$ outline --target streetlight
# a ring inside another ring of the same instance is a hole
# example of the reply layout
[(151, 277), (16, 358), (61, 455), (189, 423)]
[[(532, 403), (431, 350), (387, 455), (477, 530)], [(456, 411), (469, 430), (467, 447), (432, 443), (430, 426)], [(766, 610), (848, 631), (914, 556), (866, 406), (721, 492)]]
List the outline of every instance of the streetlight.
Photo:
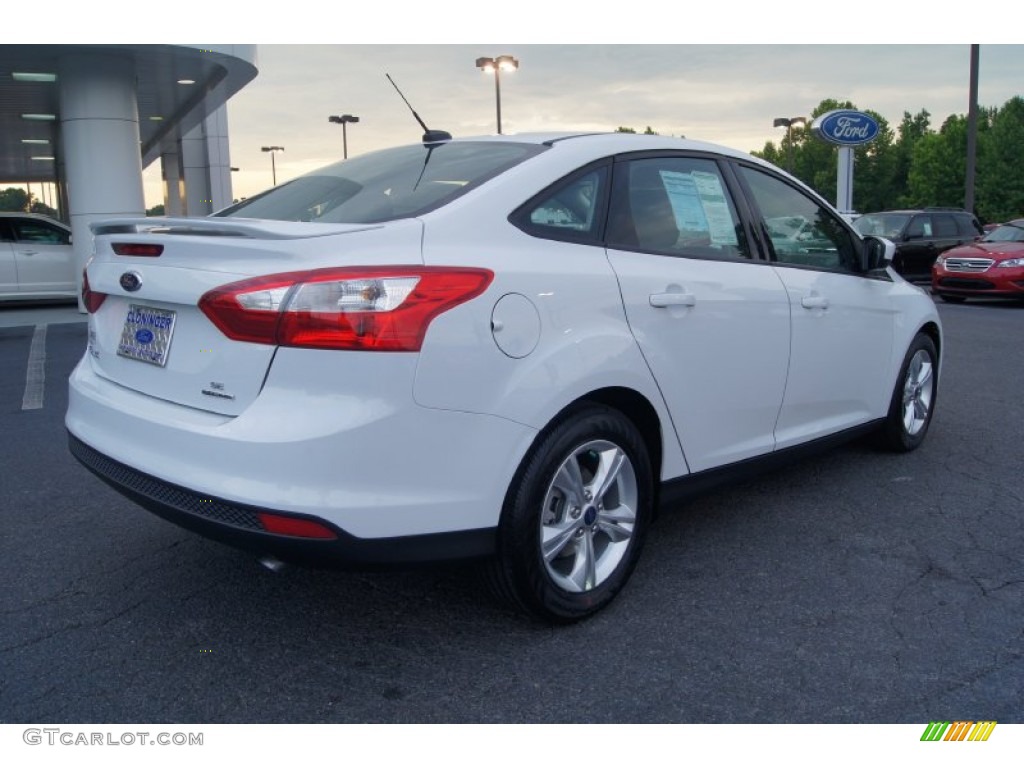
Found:
[(347, 159), (347, 123), (358, 123), (361, 118), (349, 114), (339, 115), (335, 115), (329, 116), (329, 122), (342, 124), (343, 131), (343, 153), (344, 159)]
[(271, 154), (272, 164), (272, 171), (273, 185), (276, 186), (276, 172), (275, 153), (279, 151), (283, 152), (285, 147), (279, 146), (265, 146), (261, 148), (263, 152), (268, 152)]
[(808, 118), (801, 116), (787, 118), (783, 117), (773, 119), (773, 127), (786, 127), (787, 131), (787, 166), (786, 170), (791, 173), (793, 172), (792, 153), (792, 130), (794, 125), (798, 124), (806, 126)]
[(517, 59), (509, 55), (503, 55), (495, 58), (482, 57), (476, 59), (476, 66), (481, 69), (484, 73), (493, 73), (495, 78), (497, 122), (497, 133), (502, 135), (501, 112), (500, 81), (500, 71), (513, 72), (519, 68), (519, 63)]

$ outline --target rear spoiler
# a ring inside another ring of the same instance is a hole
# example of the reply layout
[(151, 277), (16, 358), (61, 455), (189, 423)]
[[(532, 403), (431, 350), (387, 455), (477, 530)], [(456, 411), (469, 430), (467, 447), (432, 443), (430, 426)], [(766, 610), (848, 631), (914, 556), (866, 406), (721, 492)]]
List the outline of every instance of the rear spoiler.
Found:
[(381, 228), (382, 224), (328, 224), (308, 222), (292, 222), (249, 219), (166, 217), (108, 219), (92, 222), (89, 227), (95, 236), (116, 234), (189, 235), (212, 237), (234, 237), (273, 240), (304, 239)]

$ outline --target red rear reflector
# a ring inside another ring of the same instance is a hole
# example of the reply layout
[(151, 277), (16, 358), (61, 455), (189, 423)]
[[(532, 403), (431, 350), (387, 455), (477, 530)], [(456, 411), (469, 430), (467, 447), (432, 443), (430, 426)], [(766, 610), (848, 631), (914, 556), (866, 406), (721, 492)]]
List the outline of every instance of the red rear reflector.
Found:
[(336, 539), (337, 535), (328, 527), (310, 520), (267, 513), (258, 513), (259, 520), (267, 532), (282, 535), (305, 538), (322, 539)]
[(162, 253), (165, 247), (161, 244), (121, 243), (115, 243), (111, 245), (115, 254), (122, 256), (153, 257), (159, 257)]
[(104, 302), (107, 294), (94, 291), (91, 290), (88, 279), (87, 272), (83, 270), (82, 291), (82, 300), (87, 312), (91, 314), (96, 312)]

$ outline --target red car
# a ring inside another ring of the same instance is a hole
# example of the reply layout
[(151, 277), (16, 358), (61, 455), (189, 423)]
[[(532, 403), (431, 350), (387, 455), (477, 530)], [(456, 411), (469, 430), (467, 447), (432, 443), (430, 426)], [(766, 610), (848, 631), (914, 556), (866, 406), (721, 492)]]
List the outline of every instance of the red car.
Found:
[(950, 249), (937, 258), (932, 268), (932, 292), (947, 302), (963, 302), (969, 297), (983, 297), (1024, 298), (1024, 219), (1018, 219), (1000, 225), (978, 241)]

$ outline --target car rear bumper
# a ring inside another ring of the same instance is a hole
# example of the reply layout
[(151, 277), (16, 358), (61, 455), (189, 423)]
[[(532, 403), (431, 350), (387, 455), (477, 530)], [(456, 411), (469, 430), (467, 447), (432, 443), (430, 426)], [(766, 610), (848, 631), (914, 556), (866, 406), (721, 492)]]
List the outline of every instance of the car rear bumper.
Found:
[(144, 508), (171, 522), (209, 538), (263, 556), (272, 556), (288, 562), (322, 566), (359, 566), (424, 563), (487, 557), (494, 553), (496, 528), (488, 528), (441, 533), (368, 539), (357, 537), (321, 519), (285, 512), (289, 518), (313, 521), (334, 533), (334, 538), (308, 538), (276, 534), (267, 531), (261, 520), (262, 514), (282, 515), (279, 511), (259, 508), (201, 494), (141, 472), (100, 453), (69, 433), (69, 450), (79, 462), (113, 488)]
[[(132, 391), (97, 375), (87, 355), (71, 375), (66, 423), (76, 456), (111, 485), (154, 512), (214, 538), (259, 551), (288, 554), (294, 549), (359, 562), (395, 562), (475, 556), (484, 551), (498, 522), (508, 484), (537, 433), (533, 428), (494, 416), (422, 407), (412, 400), (413, 355), (369, 353), (364, 361), (314, 350), (281, 350), (259, 396), (237, 418), (210, 413)], [(335, 543), (280, 541), (258, 522), (261, 511), (322, 524), (336, 534)]]

